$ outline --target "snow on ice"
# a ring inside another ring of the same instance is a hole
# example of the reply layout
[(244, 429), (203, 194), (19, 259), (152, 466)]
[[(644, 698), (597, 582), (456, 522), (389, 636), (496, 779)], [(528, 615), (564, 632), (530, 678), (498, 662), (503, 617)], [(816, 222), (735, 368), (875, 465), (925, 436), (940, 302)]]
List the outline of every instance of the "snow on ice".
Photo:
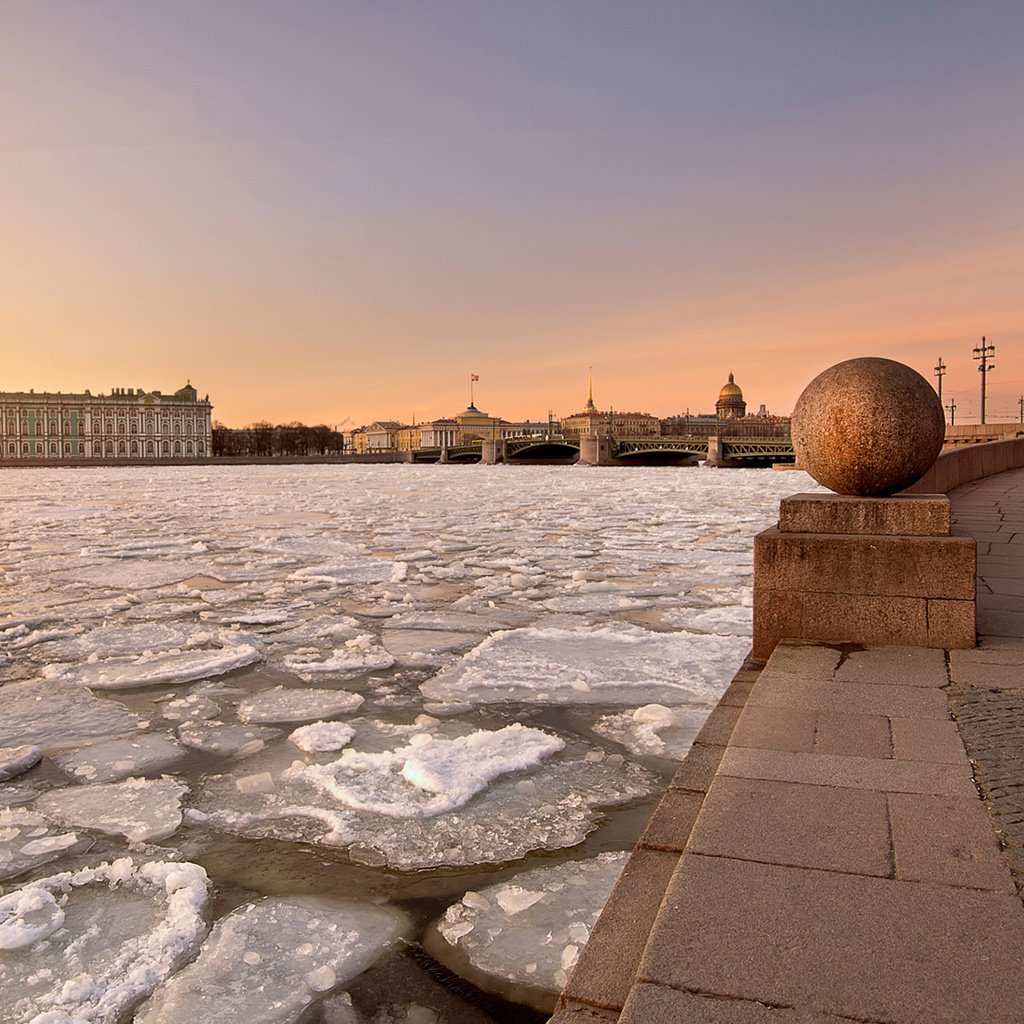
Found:
[(128, 858), (73, 872), (66, 872), (32, 881), (0, 898), (0, 1023), (21, 1024), (34, 1020), (44, 1024), (116, 1024), (136, 1001), (145, 996), (195, 952), (207, 930), (202, 916), (207, 900), (208, 877), (201, 867), (190, 863), (153, 862), (138, 866)]
[(189, 820), (239, 834), (348, 848), (353, 860), (405, 870), (511, 861), (533, 850), (562, 848), (580, 843), (602, 818), (601, 810), (635, 800), (654, 792), (654, 775), (616, 755), (607, 756), (582, 743), (567, 744), (560, 737), (518, 725), (499, 730), (476, 730), (458, 721), (441, 722), (426, 715), (410, 726), (393, 726), (364, 719), (351, 720), (355, 735), (339, 757), (313, 753), (296, 760), (294, 750), (269, 749), (247, 760), (243, 769), (207, 779), (187, 815)]

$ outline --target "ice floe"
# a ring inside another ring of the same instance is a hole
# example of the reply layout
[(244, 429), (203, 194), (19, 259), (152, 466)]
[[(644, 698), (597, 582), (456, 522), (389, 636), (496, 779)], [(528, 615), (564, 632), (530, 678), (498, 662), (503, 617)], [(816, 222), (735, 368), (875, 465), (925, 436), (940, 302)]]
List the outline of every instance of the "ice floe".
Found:
[(596, 733), (623, 745), (636, 756), (651, 755), (680, 759), (688, 750), (712, 708), (677, 707), (671, 708), (658, 704), (648, 704), (634, 710), (601, 717), (593, 726)]
[(50, 758), (60, 769), (77, 781), (99, 783), (116, 781), (134, 775), (148, 775), (161, 772), (173, 766), (186, 756), (186, 752), (171, 736), (155, 733), (145, 733), (129, 739), (112, 740), (96, 744), (71, 752), (53, 754)]
[(87, 663), (80, 666), (57, 663), (46, 667), (43, 674), (48, 678), (71, 679), (93, 689), (118, 689), (168, 684), (178, 684), (224, 674), (255, 663), (262, 660), (262, 654), (255, 646), (245, 643), (234, 643), (207, 649), (175, 650), (144, 653), (135, 658), (110, 658)]
[(40, 814), (22, 807), (0, 808), (0, 880), (17, 876), (40, 865), (51, 862), (66, 852), (86, 852), (92, 844), (92, 840), (73, 832), (67, 832), (52, 825)]
[(512, 880), (466, 894), (448, 909), (429, 934), (428, 949), (453, 969), (483, 987), (548, 1011), (552, 1010), (629, 856), (624, 853), (604, 853), (590, 859), (537, 868), (518, 875)]
[(202, 914), (206, 904), (208, 880), (203, 868), (191, 863), (154, 862), (137, 866), (128, 858), (85, 869), (50, 876), (27, 884), (0, 897), (0, 989), (3, 993), (0, 1021), (45, 1024), (117, 1024), (133, 1004), (147, 995), (195, 951), (207, 931)]
[(243, 835), (346, 847), (353, 860), (405, 870), (513, 861), (533, 850), (562, 848), (580, 843), (602, 818), (602, 809), (633, 801), (654, 791), (655, 776), (617, 755), (608, 756), (579, 743), (562, 747), (562, 738), (518, 725), (499, 730), (474, 730), (457, 721), (440, 722), (426, 715), (414, 725), (398, 727), (357, 718), (349, 723), (357, 732), (339, 758), (328, 754), (307, 754), (305, 759), (273, 747), (256, 755), (237, 771), (206, 779), (186, 815), (188, 820)]
[(346, 723), (318, 721), (295, 730), (289, 736), (289, 740), (302, 750), (308, 752), (316, 752), (337, 751), (346, 746), (355, 733), (354, 727)]
[(0, 686), (0, 746), (36, 745), (46, 752), (74, 747), (103, 739), (136, 733), (143, 721), (117, 702), (96, 697), (79, 684), (27, 681)]
[(254, 725), (242, 725), (233, 723), (187, 722), (178, 727), (178, 738), (185, 746), (208, 753), (233, 757), (247, 756), (262, 750), (267, 743), (280, 735), (280, 730)]
[(396, 910), (343, 901), (301, 896), (289, 898), (269, 898), (240, 907), (216, 923), (196, 960), (159, 989), (136, 1017), (137, 1024), (178, 1024), (186, 1020), (195, 1024), (292, 1024), (307, 1006), (357, 976), (398, 940), (409, 927), (406, 918)]
[(131, 779), (122, 782), (68, 787), (44, 794), (35, 801), (35, 809), (49, 819), (71, 828), (83, 828), (107, 834), (122, 836), (131, 843), (151, 842), (171, 836), (182, 822), (182, 798), (188, 790), (185, 785), (170, 778), (155, 780)]
[(748, 647), (747, 641), (732, 637), (699, 637), (684, 633), (658, 633), (623, 622), (583, 629), (531, 627), (497, 633), (420, 687), (427, 699), (489, 703), (510, 702), (534, 702), (566, 704), (594, 703), (609, 704), (636, 703), (638, 696), (671, 705), (716, 700)]
[(279, 688), (260, 693), (240, 704), (238, 710), (238, 718), (247, 723), (308, 722), (323, 718), (329, 718), (358, 709), (365, 702), (363, 696), (342, 690)]
[(32, 744), (23, 744), (15, 747), (6, 747), (0, 748), (0, 782), (5, 782), (22, 774), (39, 762), (43, 756), (40, 748)]

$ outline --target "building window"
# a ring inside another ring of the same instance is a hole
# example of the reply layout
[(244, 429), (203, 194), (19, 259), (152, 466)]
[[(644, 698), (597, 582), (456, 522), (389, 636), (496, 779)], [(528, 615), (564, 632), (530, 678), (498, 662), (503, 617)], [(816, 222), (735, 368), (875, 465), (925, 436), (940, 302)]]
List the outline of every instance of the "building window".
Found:
[(131, 440), (131, 455), (134, 457), (138, 457), (139, 453), (139, 444), (137, 440)]
[(154, 454), (154, 444), (152, 440), (146, 440), (146, 456), (151, 458)]
[(176, 457), (180, 457), (182, 453), (181, 441), (174, 441), (174, 454)]
[(193, 444), (190, 440), (186, 444), (186, 455), (191, 456), (193, 455)]
[(164, 440), (161, 447), (161, 453), (162, 457), (170, 457), (170, 441)]
[(84, 444), (80, 442), (78, 445), (78, 453), (80, 456), (84, 455)]
[(107, 457), (114, 457), (114, 447), (113, 442), (108, 440), (105, 447), (105, 453)]

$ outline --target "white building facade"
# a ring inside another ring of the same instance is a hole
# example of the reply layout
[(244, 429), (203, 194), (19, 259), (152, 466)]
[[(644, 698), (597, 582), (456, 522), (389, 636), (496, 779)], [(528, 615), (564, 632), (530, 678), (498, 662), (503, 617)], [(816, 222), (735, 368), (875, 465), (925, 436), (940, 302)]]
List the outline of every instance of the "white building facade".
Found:
[(109, 395), (21, 392), (0, 392), (0, 458), (7, 460), (145, 459), (208, 458), (212, 453), (212, 408), (208, 395), (201, 400), (191, 383), (172, 394), (115, 387)]

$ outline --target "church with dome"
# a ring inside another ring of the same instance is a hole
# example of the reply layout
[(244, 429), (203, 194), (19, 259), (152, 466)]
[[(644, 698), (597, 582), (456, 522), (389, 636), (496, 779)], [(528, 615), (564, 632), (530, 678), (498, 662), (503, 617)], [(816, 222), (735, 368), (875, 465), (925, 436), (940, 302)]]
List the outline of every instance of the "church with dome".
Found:
[(721, 388), (716, 406), (716, 414), (718, 419), (725, 420), (743, 419), (746, 415), (746, 406), (741, 388), (735, 383), (733, 373), (729, 372), (727, 383)]

